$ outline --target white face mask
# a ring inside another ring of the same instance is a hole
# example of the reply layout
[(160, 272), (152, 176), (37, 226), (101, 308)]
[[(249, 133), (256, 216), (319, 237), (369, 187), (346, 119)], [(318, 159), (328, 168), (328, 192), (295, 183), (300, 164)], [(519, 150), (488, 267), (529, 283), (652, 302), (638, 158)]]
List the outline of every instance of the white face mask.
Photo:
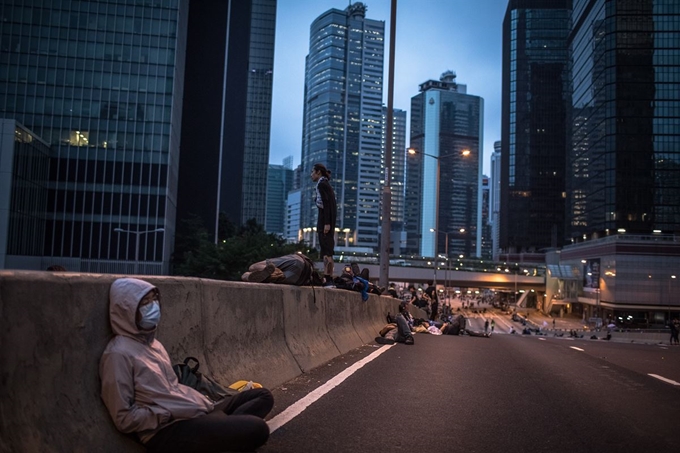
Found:
[(154, 299), (151, 303), (144, 305), (139, 308), (140, 313), (142, 317), (138, 325), (144, 330), (151, 330), (155, 328), (158, 324), (161, 316), (160, 305), (158, 301)]

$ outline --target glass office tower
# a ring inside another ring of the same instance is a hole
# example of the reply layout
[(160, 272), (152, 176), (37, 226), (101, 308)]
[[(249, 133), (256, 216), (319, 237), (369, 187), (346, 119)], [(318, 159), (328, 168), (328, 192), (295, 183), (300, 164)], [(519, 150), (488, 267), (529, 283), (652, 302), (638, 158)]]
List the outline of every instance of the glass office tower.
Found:
[[(398, 109), (393, 109), (393, 116), (392, 167), (390, 189), (391, 187), (391, 219), (393, 231), (401, 231), (404, 222), (405, 186), (406, 130), (406, 111)], [(383, 156), (385, 152), (387, 124), (387, 108), (383, 106), (383, 124), (382, 136)]]
[(377, 249), (379, 245), (380, 205), (382, 166), (382, 109), (384, 42), (384, 22), (366, 18), (366, 5), (354, 2), (344, 10), (331, 9), (319, 16), (311, 25), (309, 54), (306, 59), (304, 109), (303, 118), (302, 156), (303, 171), (301, 223), (302, 229), (316, 226), (316, 207), (313, 202), (314, 186), (309, 177), (313, 165), (318, 162), (325, 164), (332, 173), (331, 183), (336, 195), (338, 207), (337, 227), (341, 230), (349, 229), (348, 245)]
[(448, 251), (450, 256), (481, 256), (481, 228), (482, 216), (480, 189), (482, 173), (483, 115), (483, 98), (467, 94), (467, 85), (455, 83), (455, 73), (448, 71), (441, 75), (440, 81), (430, 80), (420, 85), (420, 94), (411, 98), (411, 127), (410, 148), (414, 153), (407, 156), (406, 220), (407, 246), (409, 252), (430, 258)]
[(254, 218), (260, 226), (265, 224), (266, 188), (269, 152), (276, 12), (276, 0), (225, 0), (221, 1), (192, 1), (190, 6), (185, 93), (182, 127), (182, 155), (178, 196), (178, 219), (183, 220), (198, 216), (217, 243), (219, 215), (223, 214), (234, 225), (239, 226)]
[(174, 235), (179, 144), (188, 1), (167, 0), (153, 4), (131, 0), (69, 1), (8, 0), (0, 4), (0, 116), (16, 120), (50, 145), (50, 166), (45, 237), (34, 237), (35, 242), (43, 243), (42, 254), (74, 271), (167, 274)]
[(680, 229), (680, 64), (680, 3), (674, 0), (574, 0), (572, 21), (574, 26), (569, 39), (572, 55), (573, 93), (571, 101), (571, 140), (567, 165), (573, 170), (568, 179), (568, 214), (570, 218), (568, 237), (575, 241), (617, 232), (620, 228), (629, 233), (678, 233)]
[(287, 201), (289, 192), (293, 189), (293, 181), (294, 171), (292, 167), (293, 157), (284, 158), (283, 165), (269, 165), (267, 177), (266, 213), (265, 230), (270, 233), (285, 237), (286, 231)]
[(536, 252), (564, 244), (565, 218), (565, 169), (567, 142), (567, 111), (570, 88), (568, 44), (567, 39), (569, 33), (571, 0), (509, 0), (503, 26), (502, 130), (500, 224), (499, 236), (501, 249), (506, 252)]

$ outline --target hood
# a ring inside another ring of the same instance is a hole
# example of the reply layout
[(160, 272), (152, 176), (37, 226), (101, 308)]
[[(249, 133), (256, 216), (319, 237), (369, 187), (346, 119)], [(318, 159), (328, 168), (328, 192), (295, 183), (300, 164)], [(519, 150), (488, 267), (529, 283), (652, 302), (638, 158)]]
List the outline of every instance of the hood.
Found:
[(157, 287), (145, 281), (133, 278), (120, 278), (113, 282), (110, 289), (110, 302), (109, 311), (111, 327), (114, 334), (137, 338), (141, 336), (147, 336), (149, 332), (141, 332), (137, 326), (135, 318), (137, 309), (140, 301), (147, 293)]

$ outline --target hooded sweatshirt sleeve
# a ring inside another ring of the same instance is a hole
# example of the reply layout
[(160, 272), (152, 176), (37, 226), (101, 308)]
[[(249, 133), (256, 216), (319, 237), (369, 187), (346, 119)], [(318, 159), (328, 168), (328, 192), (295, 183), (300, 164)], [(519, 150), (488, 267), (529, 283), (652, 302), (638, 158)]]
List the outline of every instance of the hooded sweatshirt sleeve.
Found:
[(135, 398), (133, 366), (128, 356), (115, 352), (111, 352), (103, 354), (100, 365), (100, 375), (102, 383), (102, 398), (118, 430), (125, 433), (153, 430), (171, 420), (171, 412), (159, 406), (148, 406), (137, 404)]

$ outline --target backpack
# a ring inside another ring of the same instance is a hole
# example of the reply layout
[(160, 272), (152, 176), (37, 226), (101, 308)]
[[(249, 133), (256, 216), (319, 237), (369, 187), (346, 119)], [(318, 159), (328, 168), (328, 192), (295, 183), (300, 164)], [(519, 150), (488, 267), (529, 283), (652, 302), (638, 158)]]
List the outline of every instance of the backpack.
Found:
[(320, 286), (324, 283), (321, 278), (314, 268), (314, 264), (312, 260), (303, 254), (295, 253), (267, 260), (272, 263), (283, 272), (284, 278), (275, 283), (278, 283), (302, 286), (310, 285), (315, 286)]
[[(180, 364), (173, 365), (173, 369), (178, 379), (179, 383), (190, 387), (196, 390), (206, 396), (214, 402), (217, 402), (227, 397), (230, 397), (238, 393), (238, 390), (230, 388), (224, 388), (214, 380), (198, 371), (200, 363), (195, 357), (188, 357)], [(193, 360), (196, 365), (192, 366), (188, 363)]]

